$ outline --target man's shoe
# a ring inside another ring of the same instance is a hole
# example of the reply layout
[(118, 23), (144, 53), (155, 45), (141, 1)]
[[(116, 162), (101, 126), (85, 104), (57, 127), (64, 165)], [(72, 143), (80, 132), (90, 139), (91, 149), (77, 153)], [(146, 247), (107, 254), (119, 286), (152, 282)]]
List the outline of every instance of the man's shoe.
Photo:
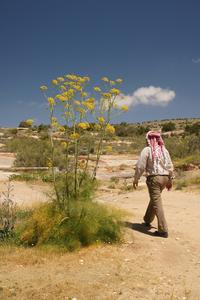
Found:
[(168, 238), (168, 232), (163, 232), (156, 231), (155, 230), (154, 235), (158, 237)]

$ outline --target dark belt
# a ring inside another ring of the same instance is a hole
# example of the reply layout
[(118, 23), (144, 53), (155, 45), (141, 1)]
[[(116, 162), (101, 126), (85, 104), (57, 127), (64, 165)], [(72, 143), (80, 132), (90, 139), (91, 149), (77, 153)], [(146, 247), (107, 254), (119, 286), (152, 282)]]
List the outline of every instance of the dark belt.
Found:
[(169, 177), (171, 175), (163, 174), (154, 174), (152, 175), (148, 175), (147, 178), (149, 178), (159, 176), (165, 176)]

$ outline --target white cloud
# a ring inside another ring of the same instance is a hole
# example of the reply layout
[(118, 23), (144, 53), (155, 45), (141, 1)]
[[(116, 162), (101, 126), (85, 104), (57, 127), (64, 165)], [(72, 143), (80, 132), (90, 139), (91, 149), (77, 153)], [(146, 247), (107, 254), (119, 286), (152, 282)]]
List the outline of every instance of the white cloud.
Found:
[(165, 106), (174, 99), (176, 94), (173, 90), (168, 89), (164, 89), (160, 87), (148, 86), (150, 87), (143, 87), (139, 88), (131, 94), (125, 95), (124, 93), (121, 97), (120, 95), (118, 102), (119, 106), (123, 105), (134, 106), (139, 104), (148, 105)]
[(196, 64), (200, 63), (200, 58), (196, 58), (198, 59), (192, 59), (192, 62)]

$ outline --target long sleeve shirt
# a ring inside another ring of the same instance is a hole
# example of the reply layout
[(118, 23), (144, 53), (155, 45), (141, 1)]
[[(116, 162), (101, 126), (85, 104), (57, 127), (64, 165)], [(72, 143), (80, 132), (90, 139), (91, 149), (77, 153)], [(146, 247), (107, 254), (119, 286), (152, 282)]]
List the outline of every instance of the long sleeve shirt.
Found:
[(144, 172), (146, 172), (146, 176), (153, 175), (167, 175), (172, 176), (173, 174), (174, 168), (168, 150), (165, 148), (163, 148), (163, 154), (164, 152), (163, 158), (159, 158), (161, 159), (156, 163), (156, 167), (155, 168), (155, 163), (152, 158), (152, 151), (150, 146), (148, 146), (143, 149), (141, 153), (138, 161), (136, 165), (135, 175), (134, 177), (135, 181), (138, 181)]

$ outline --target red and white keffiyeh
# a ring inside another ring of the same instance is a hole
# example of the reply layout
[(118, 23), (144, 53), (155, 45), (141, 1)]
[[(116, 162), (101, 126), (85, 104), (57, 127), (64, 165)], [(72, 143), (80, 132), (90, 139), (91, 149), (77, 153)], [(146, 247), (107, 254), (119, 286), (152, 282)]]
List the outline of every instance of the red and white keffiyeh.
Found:
[(146, 134), (147, 143), (151, 148), (152, 152), (152, 156), (153, 160), (160, 160), (163, 156), (164, 155), (163, 150), (164, 146), (164, 142), (161, 136), (160, 132), (150, 131)]

